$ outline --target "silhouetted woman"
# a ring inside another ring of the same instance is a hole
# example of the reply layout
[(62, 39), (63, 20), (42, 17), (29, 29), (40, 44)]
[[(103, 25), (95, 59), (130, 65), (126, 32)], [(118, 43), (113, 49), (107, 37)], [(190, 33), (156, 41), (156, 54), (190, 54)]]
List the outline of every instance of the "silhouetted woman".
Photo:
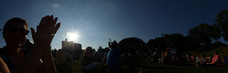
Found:
[(60, 23), (56, 24), (57, 20), (57, 18), (53, 18), (53, 16), (46, 16), (41, 19), (40, 23), (37, 27), (37, 31), (35, 33), (35, 31), (32, 27), (31, 29), (32, 33), (32, 37), (34, 41), (34, 45), (30, 48), (29, 52), (26, 54), (24, 50), (22, 50), (22, 47), (25, 43), (27, 36), (28, 32), (29, 33), (28, 29), (28, 25), (26, 21), (20, 18), (13, 18), (7, 21), (4, 26), (3, 33), (3, 37), (5, 41), (6, 45), (5, 47), (1, 48), (0, 53), (0, 73), (56, 73), (55, 67), (53, 62), (52, 55), (50, 51), (51, 49), (50, 45), (55, 33), (56, 33), (59, 27), (60, 27)]

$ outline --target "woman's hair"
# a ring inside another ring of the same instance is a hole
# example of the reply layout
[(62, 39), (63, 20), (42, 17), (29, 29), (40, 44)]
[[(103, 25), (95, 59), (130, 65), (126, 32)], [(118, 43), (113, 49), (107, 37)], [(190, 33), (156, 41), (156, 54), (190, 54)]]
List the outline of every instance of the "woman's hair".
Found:
[[(25, 25), (28, 27), (28, 26), (27, 22), (23, 19), (15, 17), (13, 18), (12, 18), (6, 22), (3, 29), (3, 33), (5, 33), (6, 29), (8, 29), (9, 28), (11, 24), (18, 23)], [(28, 29), (28, 28), (27, 27), (27, 29)]]

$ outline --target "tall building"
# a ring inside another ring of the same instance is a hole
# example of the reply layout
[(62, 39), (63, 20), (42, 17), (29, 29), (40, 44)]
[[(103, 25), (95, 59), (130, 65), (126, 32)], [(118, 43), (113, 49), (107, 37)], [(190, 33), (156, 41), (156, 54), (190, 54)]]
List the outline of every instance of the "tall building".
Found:
[(65, 41), (62, 41), (62, 50), (70, 54), (72, 54), (70, 55), (74, 58), (80, 57), (80, 56), (82, 53), (82, 48), (80, 43), (75, 43), (72, 41), (68, 41), (66, 38)]

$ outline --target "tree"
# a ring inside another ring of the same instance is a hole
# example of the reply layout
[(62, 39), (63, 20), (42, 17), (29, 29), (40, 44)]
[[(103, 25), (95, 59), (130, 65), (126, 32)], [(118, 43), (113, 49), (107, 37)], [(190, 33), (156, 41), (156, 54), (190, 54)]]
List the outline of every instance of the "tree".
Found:
[(177, 54), (179, 54), (183, 52), (184, 51), (183, 48), (184, 36), (182, 34), (178, 33), (174, 33), (169, 35), (167, 34), (165, 34), (164, 37), (164, 41), (166, 45), (166, 47), (176, 48), (177, 52)]
[(215, 19), (216, 23), (215, 25), (217, 25), (222, 31), (222, 36), (223, 36), (225, 41), (228, 41), (228, 10), (221, 10), (219, 14), (218, 13), (216, 17), (218, 18)]
[(158, 51), (165, 51), (165, 47), (164, 38), (162, 37), (159, 37), (155, 38), (156, 45), (155, 43), (156, 48), (158, 48)]
[(157, 37), (154, 39), (150, 39), (146, 44), (147, 46), (153, 50), (155, 50), (157, 47), (158, 51), (160, 51), (165, 50), (165, 46), (164, 39), (165, 38)]
[(195, 27), (190, 29), (188, 32), (188, 36), (191, 36), (195, 38), (200, 44), (205, 46), (211, 44), (212, 39), (216, 40), (220, 38), (220, 34), (221, 32), (217, 26), (213, 26), (206, 23), (203, 23)]
[(182, 34), (176, 33), (174, 33), (169, 35), (167, 34), (164, 35), (164, 40), (167, 46), (176, 48), (182, 45), (184, 37)]
[(156, 41), (154, 39), (150, 39), (146, 44), (150, 49), (154, 50), (156, 47)]
[(184, 39), (184, 44), (183, 42), (184, 50), (187, 51), (196, 51), (199, 47), (200, 49), (200, 44), (194, 37), (190, 36), (186, 36)]
[(212, 47), (214, 48), (218, 48), (222, 46), (226, 46), (227, 45), (219, 41), (215, 41), (217, 42), (212, 43)]

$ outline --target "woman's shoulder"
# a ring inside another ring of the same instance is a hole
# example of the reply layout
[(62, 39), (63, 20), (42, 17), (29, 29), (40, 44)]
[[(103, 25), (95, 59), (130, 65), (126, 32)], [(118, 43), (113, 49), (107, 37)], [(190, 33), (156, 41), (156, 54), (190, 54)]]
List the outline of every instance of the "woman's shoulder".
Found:
[(2, 61), (3, 62), (7, 65), (10, 71), (12, 71), (15, 67), (16, 69), (16, 67), (7, 55), (3, 52), (2, 47), (0, 50), (0, 57)]

